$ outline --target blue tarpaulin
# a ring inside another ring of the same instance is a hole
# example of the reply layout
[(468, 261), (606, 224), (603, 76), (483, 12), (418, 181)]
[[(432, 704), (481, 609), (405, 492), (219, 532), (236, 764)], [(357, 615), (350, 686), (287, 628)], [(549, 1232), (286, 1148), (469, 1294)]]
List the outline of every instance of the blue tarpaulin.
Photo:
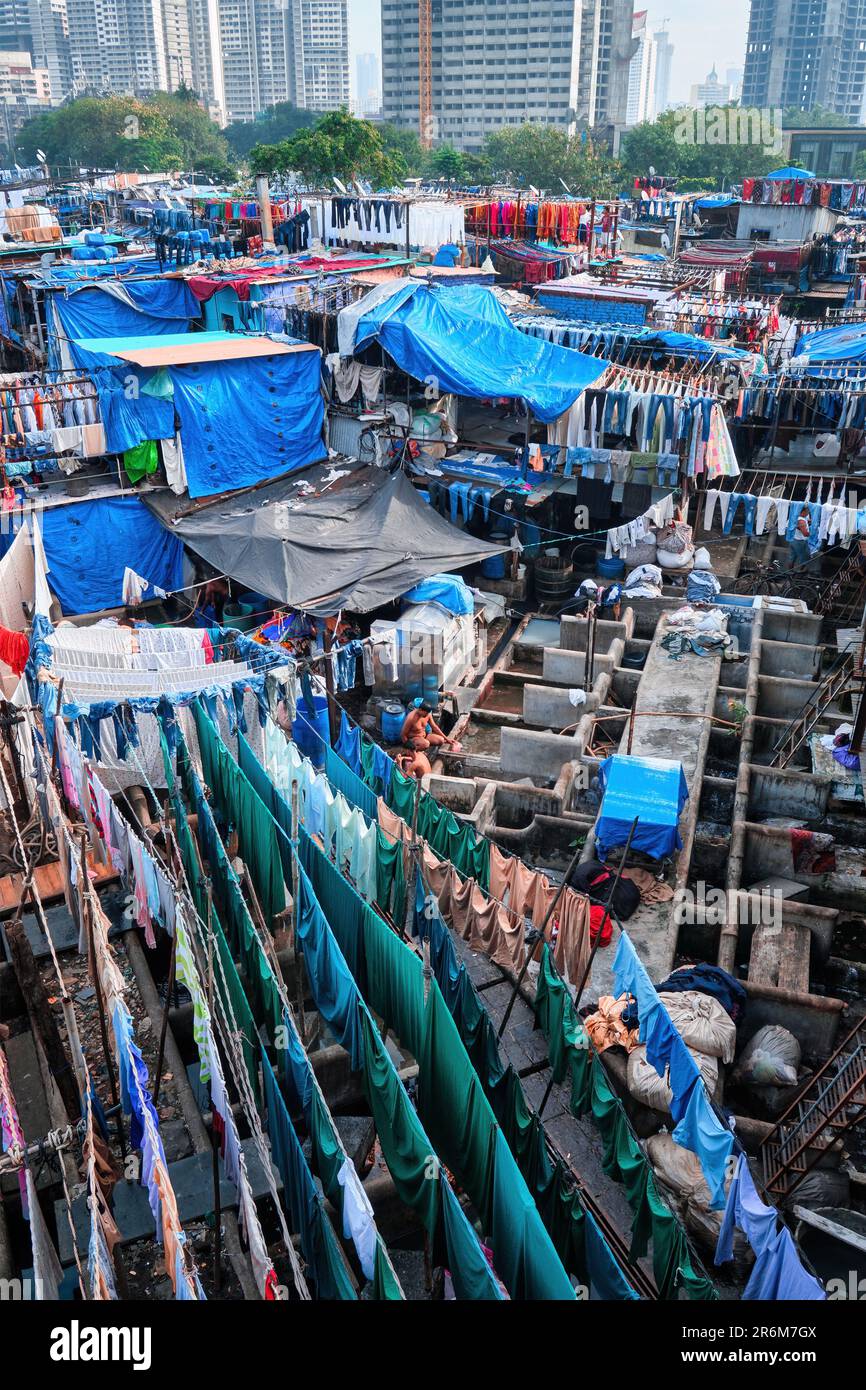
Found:
[(48, 581), (65, 614), (81, 614), (122, 605), (123, 572), (127, 566), (152, 585), (171, 591), (183, 586), (183, 542), (168, 532), (138, 497), (126, 495), (44, 509), (41, 515), (41, 528), (49, 570)]
[(471, 590), (458, 575), (444, 573), (440, 573), (422, 581), (404, 595), (405, 601), (413, 604), (436, 603), (452, 614), (465, 615), (474, 613), (474, 602)]
[(811, 179), (816, 177), (815, 172), (792, 166), (786, 166), (763, 176), (765, 180), (772, 180), (781, 181)]
[[(101, 339), (74, 340), (70, 345), (75, 363), (92, 371), (100, 401), (108, 451), (121, 453), (146, 440), (174, 438), (174, 413), (178, 414), (190, 498), (196, 498), (248, 487), (305, 467), (325, 456), (322, 434), (324, 409), (320, 386), (321, 353), (313, 349), (217, 360), (204, 360), (156, 369), (139, 367), (115, 354), (152, 346), (151, 340)], [(201, 347), (203, 359), (211, 344), (230, 343), (235, 350), (244, 342), (241, 334), (201, 333), (161, 340), (159, 349)]]
[(738, 349), (717, 341), (693, 335), (651, 328), (633, 333), (631, 342), (638, 342), (650, 345), (656, 344), (673, 352), (680, 351), (696, 357), (714, 357), (730, 359), (742, 359), (752, 355), (747, 350)]
[(190, 498), (195, 498), (249, 486), (307, 466), (326, 455), (322, 437), (324, 407), (320, 387), (320, 353), (306, 351), (297, 353), (211, 363), (168, 369), (174, 385), (174, 406), (181, 421), (181, 436)]
[(722, 208), (733, 205), (739, 200), (728, 194), (710, 194), (696, 199), (694, 206), (699, 209)]
[(437, 392), (451, 392), (469, 397), (523, 399), (540, 422), (551, 422), (567, 411), (582, 391), (603, 373), (609, 362), (526, 335), (516, 328), (491, 290), (482, 286), (453, 287), (421, 285), (401, 301), (401, 295), (383, 301), (361, 316), (357, 329), (355, 350), (376, 339), (400, 368), (418, 381), (435, 380)]
[(807, 334), (802, 337), (796, 349), (795, 360), (804, 359), (809, 363), (818, 366), (826, 363), (855, 362), (866, 362), (866, 323), (854, 323), (826, 329)]
[(201, 314), (200, 305), (185, 282), (174, 280), (145, 280), (119, 284), (113, 281), (77, 286), (65, 293), (54, 294), (53, 302), (64, 336), (69, 339), (136, 337), (176, 333)]
[(631, 845), (658, 860), (669, 855), (683, 846), (678, 831), (679, 816), (688, 798), (688, 789), (681, 763), (677, 761), (613, 754), (600, 765), (599, 778), (603, 793), (601, 810), (596, 827), (596, 843), (602, 860), (614, 846), (624, 845), (635, 817), (639, 819)]

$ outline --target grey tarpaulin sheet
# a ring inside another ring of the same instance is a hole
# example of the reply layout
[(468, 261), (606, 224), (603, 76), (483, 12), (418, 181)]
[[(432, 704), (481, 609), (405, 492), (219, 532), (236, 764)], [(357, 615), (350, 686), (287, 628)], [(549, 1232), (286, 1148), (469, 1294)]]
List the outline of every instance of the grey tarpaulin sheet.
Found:
[[(367, 613), (398, 597), (432, 574), (455, 571), (503, 550), (459, 531), (424, 502), (402, 472), (392, 475), (376, 466), (340, 463), (317, 466), (284, 480), (183, 512), (183, 502), (168, 491), (145, 495), (145, 500), (166, 527), (221, 574), (225, 574), (278, 603), (326, 616), (342, 609)], [(345, 470), (348, 474), (328, 483), (328, 479)]]

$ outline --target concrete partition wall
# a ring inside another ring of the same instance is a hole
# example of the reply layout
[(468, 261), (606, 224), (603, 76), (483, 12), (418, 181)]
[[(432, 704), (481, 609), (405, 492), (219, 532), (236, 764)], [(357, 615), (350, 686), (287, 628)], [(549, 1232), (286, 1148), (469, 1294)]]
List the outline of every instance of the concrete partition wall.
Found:
[[(607, 653), (615, 639), (628, 640), (633, 626), (633, 616), (627, 608), (623, 620), (618, 622), (599, 619), (596, 624), (595, 637), (596, 653)], [(585, 651), (587, 646), (588, 623), (586, 619), (566, 615), (562, 617), (560, 625), (560, 649), (568, 651)]]
[[(586, 654), (582, 651), (571, 651), (558, 648), (544, 648), (542, 671), (544, 680), (560, 686), (582, 687), (586, 677)], [(604, 653), (596, 652), (593, 663), (593, 678), (603, 672), (608, 674), (613, 670), (615, 653)]]
[(777, 816), (800, 820), (818, 818), (826, 812), (831, 786), (829, 780), (817, 778), (810, 773), (751, 765), (750, 772), (748, 813), (752, 817), (764, 817)]
[(762, 676), (789, 677), (797, 680), (814, 681), (818, 679), (821, 665), (821, 648), (814, 645), (807, 645), (790, 642), (772, 641), (764, 639), (761, 644), (761, 661), (760, 672)]
[(504, 727), (501, 738), (500, 767), (503, 772), (515, 777), (541, 778), (549, 781), (558, 779), (565, 763), (580, 757), (582, 744), (576, 737)]
[(523, 691), (523, 721), (529, 727), (549, 729), (556, 732), (561, 732), (567, 729), (573, 734), (582, 715), (598, 708), (599, 696), (592, 691), (582, 703), (576, 705), (571, 702), (567, 689), (539, 684), (525, 684)]
[(819, 688), (817, 683), (807, 680), (761, 674), (758, 680), (758, 698), (756, 714), (760, 717), (778, 718), (790, 721), (800, 714), (804, 706)]

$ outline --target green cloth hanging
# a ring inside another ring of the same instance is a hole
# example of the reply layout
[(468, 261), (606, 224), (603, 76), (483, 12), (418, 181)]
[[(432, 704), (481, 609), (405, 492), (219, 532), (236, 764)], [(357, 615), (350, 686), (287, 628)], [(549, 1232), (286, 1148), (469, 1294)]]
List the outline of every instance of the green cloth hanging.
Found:
[(439, 1184), (431, 1179), (436, 1176), (436, 1160), (430, 1144), (368, 1012), (361, 1008), (360, 1018), (365, 1060), (363, 1075), (364, 1088), (389, 1171), (401, 1200), (415, 1211), (431, 1239), (435, 1233), (439, 1209)]
[(658, 1192), (651, 1167), (630, 1128), (622, 1103), (611, 1088), (600, 1060), (591, 1048), (585, 1030), (578, 1019), (566, 987), (553, 966), (548, 945), (543, 947), (536, 997), (536, 1013), (547, 1042), (554, 1079), (559, 1082), (571, 1075), (571, 1109), (577, 1117), (590, 1111), (605, 1143), (603, 1166), (608, 1174), (622, 1183), (633, 1215), (631, 1257), (637, 1259), (644, 1255), (651, 1239), (654, 1276), (661, 1299), (676, 1299), (679, 1286), (685, 1286), (689, 1299), (697, 1301), (717, 1300), (718, 1294), (710, 1280), (695, 1270), (683, 1229)]
[(491, 1301), (502, 1300), (504, 1296), (485, 1258), (478, 1241), (458, 1200), (443, 1175), (440, 1179), (444, 1233), (448, 1254), (449, 1268), (457, 1297), (462, 1300), (477, 1301)]
[(145, 476), (149, 476), (156, 472), (159, 462), (157, 447), (155, 441), (145, 441), (123, 452), (123, 460), (124, 468), (131, 483), (135, 484)]
[(224, 816), (237, 831), (241, 855), (251, 874), (266, 922), (270, 927), (286, 903), (285, 885), (275, 826), (270, 812), (223, 744), (212, 721), (199, 702), (192, 706), (206, 780)]
[(377, 824), (376, 831), (377, 884), (376, 901), (381, 910), (391, 915), (392, 919), (402, 928), (405, 915), (405, 874), (403, 860), (403, 843), (389, 838)]
[(414, 1057), (419, 1058), (424, 1038), (424, 989), (422, 960), (368, 907), (363, 916), (363, 941), (368, 986), (366, 997), (371, 1008), (399, 1038), (402, 1044)]
[[(395, 766), (392, 771), (389, 794), (387, 798), (389, 808), (411, 826), (416, 793), (416, 782), (414, 778), (407, 778)], [(422, 793), (420, 798), (419, 811), (419, 824), (423, 804), (428, 798), (426, 794)], [(367, 742), (363, 737), (361, 741), (363, 748)]]

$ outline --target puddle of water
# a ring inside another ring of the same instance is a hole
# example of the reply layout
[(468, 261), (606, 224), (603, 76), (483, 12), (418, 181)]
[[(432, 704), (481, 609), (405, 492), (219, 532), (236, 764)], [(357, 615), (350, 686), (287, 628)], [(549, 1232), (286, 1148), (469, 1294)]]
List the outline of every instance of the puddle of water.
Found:
[(539, 618), (532, 618), (521, 637), (521, 643), (532, 644), (547, 647), (558, 647), (560, 643), (560, 624), (558, 620), (547, 620)]

